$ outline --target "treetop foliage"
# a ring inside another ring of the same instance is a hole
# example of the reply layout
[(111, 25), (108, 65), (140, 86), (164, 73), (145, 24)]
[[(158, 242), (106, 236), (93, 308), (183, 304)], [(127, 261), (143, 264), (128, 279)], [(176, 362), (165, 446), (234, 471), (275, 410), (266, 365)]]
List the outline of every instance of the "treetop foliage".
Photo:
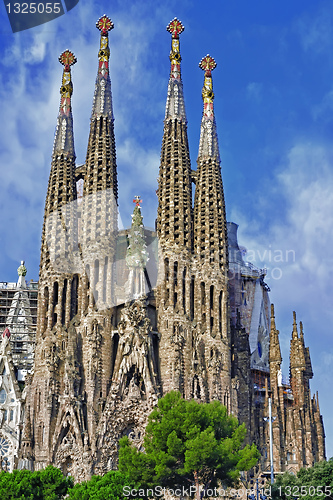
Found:
[(73, 479), (69, 477), (65, 478), (60, 470), (50, 465), (42, 470), (33, 472), (26, 470), (15, 470), (11, 473), (2, 471), (0, 474), (0, 496), (1, 500), (57, 500), (62, 499), (67, 492), (69, 487), (73, 486)]
[(124, 497), (123, 490), (124, 486), (134, 486), (126, 476), (118, 471), (110, 471), (103, 476), (93, 476), (91, 480), (76, 484), (73, 488), (69, 490), (68, 500), (122, 500)]
[(205, 488), (216, 486), (219, 480), (226, 486), (237, 484), (239, 476), (239, 471), (251, 469), (257, 462), (259, 454), (255, 445), (242, 447), (246, 433), (245, 425), (239, 425), (235, 417), (228, 415), (227, 410), (218, 400), (210, 403), (199, 403), (193, 400), (189, 401), (183, 399), (178, 391), (172, 391), (159, 400), (158, 405), (150, 414), (144, 441), (144, 451), (139, 451), (132, 445), (127, 437), (120, 439), (119, 470), (133, 479), (136, 484), (152, 487), (156, 485), (175, 486), (201, 485)]
[(296, 498), (300, 498), (303, 500), (324, 500), (328, 498), (333, 498), (333, 458), (331, 458), (327, 461), (316, 462), (313, 467), (300, 469), (296, 476), (287, 472), (278, 476), (272, 488), (272, 499), (289, 500)]

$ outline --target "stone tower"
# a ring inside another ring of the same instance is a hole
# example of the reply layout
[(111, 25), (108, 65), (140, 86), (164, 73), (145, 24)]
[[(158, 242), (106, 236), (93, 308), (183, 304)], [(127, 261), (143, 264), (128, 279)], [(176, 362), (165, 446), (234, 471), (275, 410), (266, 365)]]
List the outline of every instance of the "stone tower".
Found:
[[(64, 66), (62, 85), (60, 90), (61, 98), (54, 144), (49, 182), (46, 198), (42, 239), (38, 299), (36, 343), (34, 373), (31, 383), (27, 388), (28, 393), (25, 414), (26, 423), (22, 439), (22, 459), (34, 459), (36, 468), (43, 467), (54, 460), (54, 451), (57, 441), (61, 439), (59, 416), (64, 412), (73, 416), (72, 426), (76, 425), (81, 416), (79, 407), (74, 409), (70, 403), (71, 395), (64, 383), (65, 366), (72, 371), (72, 382), (75, 375), (74, 351), (76, 350), (75, 338), (70, 338), (70, 326), (77, 311), (77, 277), (71, 272), (74, 264), (73, 258), (77, 250), (76, 209), (75, 158), (71, 104), (72, 86), (70, 67), (77, 61), (72, 52), (66, 50), (59, 59)], [(80, 383), (75, 381), (73, 386)], [(70, 406), (65, 410), (66, 404)]]
[(193, 279), (191, 275), (191, 258), (193, 245), (192, 190), (191, 168), (187, 134), (187, 124), (181, 75), (181, 60), (179, 35), (183, 32), (184, 28), (180, 21), (175, 18), (166, 28), (172, 35), (170, 56), (171, 66), (168, 88), (158, 185), (158, 202), (157, 229), (159, 245), (159, 279), (157, 299), (158, 329), (161, 333), (160, 344), (160, 369), (163, 392), (178, 390), (189, 397), (189, 391), (187, 375), (190, 369), (189, 364), (190, 358), (188, 349), (191, 336), (191, 322), (193, 318)]
[(203, 108), (196, 176), (196, 186), (194, 204), (194, 247), (193, 264), (195, 271), (194, 296), (195, 322), (194, 335), (197, 343), (202, 343), (201, 349), (204, 354), (204, 361), (207, 367), (205, 384), (207, 388), (206, 399), (218, 399), (224, 403), (230, 412), (233, 410), (231, 399), (231, 341), (228, 317), (228, 245), (224, 196), (220, 165), (220, 159), (213, 103), (214, 99), (212, 80), (212, 71), (216, 66), (215, 60), (208, 55), (201, 60), (199, 66), (204, 72), (204, 83), (202, 91)]
[[(186, 398), (205, 402), (219, 400), (248, 427), (248, 442), (255, 441), (263, 455), (261, 469), (266, 468), (268, 431), (263, 421), (271, 395), (276, 416), (273, 432), (276, 470), (284, 471), (292, 453), (299, 467), (325, 457), (324, 432), (317, 398), (311, 399), (309, 384), (312, 372), (309, 350), (305, 347), (302, 325), (299, 337), (295, 318), (291, 345), (290, 386), (282, 381), (280, 349), (273, 308), (269, 319), (269, 289), (264, 281), (265, 273), (244, 262), (237, 241), (235, 224), (231, 224), (228, 238), (226, 216), (214, 106), (212, 74), (217, 62), (207, 54), (198, 65), (204, 71), (203, 104), (197, 171), (191, 170), (181, 69), (179, 37), (185, 28), (176, 18), (166, 27), (171, 36), (170, 69), (157, 193), (158, 197), (157, 229), (158, 249), (147, 243), (156, 239), (156, 233), (144, 228), (139, 197), (135, 195), (131, 229), (118, 230), (118, 190), (115, 139), (109, 62), (110, 54), (108, 33), (114, 26), (105, 14), (95, 23), (101, 33), (98, 66), (85, 165), (76, 167), (71, 106), (72, 85), (70, 68), (77, 60), (68, 49), (59, 58), (64, 67), (59, 111), (46, 201), (42, 239), (34, 373), (26, 382), (25, 420), (20, 447), (20, 467), (40, 469), (51, 462), (79, 480), (117, 468), (118, 440), (126, 434), (140, 449), (148, 416), (160, 397), (175, 388)], [(156, 262), (157, 286), (149, 278), (149, 265)], [(192, 183), (196, 186), (192, 204)], [(79, 185), (83, 196), (77, 195)]]
[[(35, 369), (31, 384), (27, 386), (27, 404), (21, 451), (21, 466), (39, 469), (52, 463), (79, 479), (89, 478), (92, 473), (103, 473), (116, 464), (118, 439), (126, 434), (141, 443), (147, 417), (157, 402), (158, 387), (156, 357), (156, 332), (152, 333), (152, 326), (156, 324), (155, 299), (145, 295), (143, 274), (146, 260), (142, 258), (136, 266), (137, 252), (143, 257), (145, 252), (144, 233), (140, 206), (137, 202), (133, 217), (133, 235), (141, 231), (141, 247), (137, 237), (133, 237), (126, 256), (128, 281), (124, 283), (123, 275), (118, 283), (116, 258), (118, 242), (117, 216), (117, 173), (109, 61), (108, 32), (114, 27), (108, 16), (102, 16), (96, 24), (101, 33), (98, 68), (85, 164), (75, 169), (75, 159), (70, 98), (72, 93), (70, 66), (76, 62), (74, 55), (66, 50), (59, 59), (65, 65), (61, 93), (61, 101), (45, 209), (41, 257), (37, 345), (35, 355)], [(76, 182), (83, 178), (83, 197), (79, 200), (76, 194)], [(134, 290), (123, 303), (121, 289)]]
[[(270, 348), (269, 352), (270, 368), (270, 391), (266, 390), (265, 399), (260, 409), (261, 418), (268, 415), (268, 395), (272, 400), (272, 415), (276, 418), (272, 424), (273, 430), (273, 459), (275, 471), (283, 471), (287, 470), (295, 474), (300, 468), (312, 466), (316, 462), (325, 459), (324, 429), (318, 401), (318, 396), (311, 398), (309, 379), (313, 377), (308, 347), (305, 347), (302, 322), (300, 322), (300, 336), (298, 332), (295, 311), (293, 315), (293, 325), (290, 354), (290, 385), (283, 381), (281, 369), (282, 360), (279, 339), (279, 332), (276, 328), (274, 310), (275, 306), (271, 305), (271, 314)], [(262, 466), (263, 470), (268, 469), (269, 454), (264, 452), (268, 443), (269, 433), (268, 424), (266, 424), (259, 445), (263, 454)]]

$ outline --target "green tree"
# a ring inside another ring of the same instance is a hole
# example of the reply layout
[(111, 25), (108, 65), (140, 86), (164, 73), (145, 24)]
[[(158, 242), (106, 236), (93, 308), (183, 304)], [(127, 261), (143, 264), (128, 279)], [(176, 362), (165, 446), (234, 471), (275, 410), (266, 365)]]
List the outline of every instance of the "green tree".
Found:
[(69, 487), (73, 486), (73, 482), (72, 478), (65, 478), (60, 470), (51, 465), (40, 471), (33, 472), (25, 470), (15, 470), (11, 473), (7, 472), (0, 472), (0, 496), (1, 500), (8, 500), (12, 499), (19, 500), (61, 500), (66, 494)]
[(239, 425), (236, 418), (227, 414), (227, 410), (220, 402), (202, 403), (184, 400), (178, 392), (172, 391), (159, 400), (158, 405), (150, 414), (144, 441), (144, 451), (139, 451), (132, 445), (127, 437), (120, 439), (119, 464), (119, 470), (131, 477), (135, 484), (145, 488), (152, 488), (156, 485), (170, 487), (191, 487), (191, 494), (194, 490), (198, 499), (200, 498), (200, 490), (217, 487), (219, 480), (225, 486), (231, 486), (237, 484), (240, 470), (249, 470), (256, 464), (259, 457), (259, 453), (255, 445), (242, 447), (246, 433), (245, 424)]
[(125, 498), (123, 490), (126, 485), (132, 487), (133, 485), (126, 476), (118, 471), (110, 471), (103, 476), (93, 476), (91, 480), (77, 484), (73, 488), (69, 490), (68, 500), (121, 500)]
[(329, 498), (333, 499), (333, 457), (327, 461), (323, 461), (315, 463), (314, 466), (306, 469), (301, 469), (297, 474), (297, 476), (288, 473), (278, 476), (276, 481), (272, 487), (272, 499), (289, 500), (297, 498), (301, 498), (303, 500), (324, 500)]

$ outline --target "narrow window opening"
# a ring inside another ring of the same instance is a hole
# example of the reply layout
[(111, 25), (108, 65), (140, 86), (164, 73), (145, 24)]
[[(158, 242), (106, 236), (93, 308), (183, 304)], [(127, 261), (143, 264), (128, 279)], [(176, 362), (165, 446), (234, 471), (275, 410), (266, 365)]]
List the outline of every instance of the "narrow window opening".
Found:
[(67, 287), (68, 281), (69, 280), (65, 279), (64, 282), (62, 294), (62, 303), (61, 322), (63, 326), (65, 324), (66, 306)]
[(194, 316), (194, 292), (195, 278), (192, 274), (191, 278), (190, 289), (190, 317), (193, 322)]

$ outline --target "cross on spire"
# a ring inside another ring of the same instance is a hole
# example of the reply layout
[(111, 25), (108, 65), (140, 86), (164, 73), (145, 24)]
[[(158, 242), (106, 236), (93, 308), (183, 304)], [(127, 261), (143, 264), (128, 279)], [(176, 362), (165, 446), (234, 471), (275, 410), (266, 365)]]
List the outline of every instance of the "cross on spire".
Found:
[(133, 203), (134, 203), (137, 205), (135, 206), (140, 208), (140, 204), (142, 203), (142, 200), (140, 196), (134, 196)]
[(114, 27), (114, 25), (110, 18), (108, 17), (104, 14), (104, 15), (100, 17), (98, 21), (96, 22), (96, 26), (101, 32), (104, 36), (106, 36), (108, 31), (112, 30)]
[(77, 60), (74, 54), (68, 49), (66, 49), (59, 57), (59, 61), (64, 67), (64, 71), (68, 72), (70, 70), (70, 66), (74, 65), (77, 61)]
[(168, 25), (166, 28), (168, 32), (169, 32), (172, 34), (172, 38), (177, 39), (179, 38), (179, 34), (183, 32), (185, 28), (184, 27), (180, 21), (176, 18), (174, 18)]
[(200, 68), (205, 71), (205, 76), (211, 76), (211, 71), (215, 69), (217, 65), (216, 61), (208, 54), (200, 61), (199, 66)]

